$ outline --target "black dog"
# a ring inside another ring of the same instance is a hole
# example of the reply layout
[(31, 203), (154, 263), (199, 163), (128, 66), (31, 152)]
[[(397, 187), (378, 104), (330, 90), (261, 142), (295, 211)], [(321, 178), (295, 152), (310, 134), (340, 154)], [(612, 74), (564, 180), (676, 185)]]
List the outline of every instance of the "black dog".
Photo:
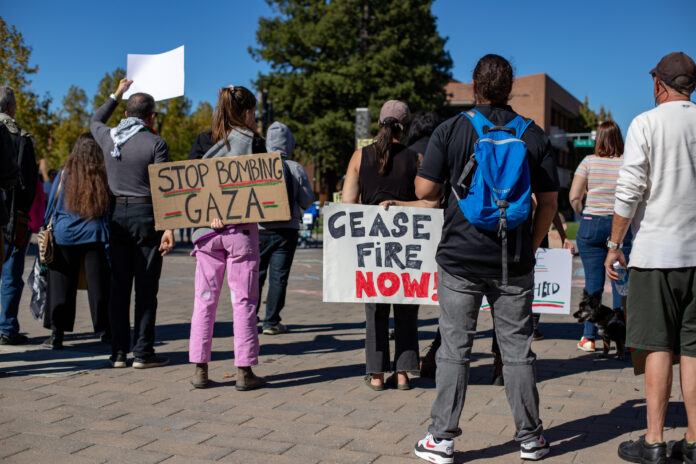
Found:
[(583, 289), (583, 298), (579, 305), (579, 310), (572, 315), (580, 322), (589, 321), (595, 324), (598, 329), (598, 334), (602, 337), (603, 343), (603, 357), (608, 354), (612, 340), (615, 342), (617, 351), (617, 358), (621, 360), (625, 359), (625, 350), (626, 328), (624, 311), (620, 308), (612, 309), (602, 304), (601, 299), (602, 292), (598, 291), (590, 295)]

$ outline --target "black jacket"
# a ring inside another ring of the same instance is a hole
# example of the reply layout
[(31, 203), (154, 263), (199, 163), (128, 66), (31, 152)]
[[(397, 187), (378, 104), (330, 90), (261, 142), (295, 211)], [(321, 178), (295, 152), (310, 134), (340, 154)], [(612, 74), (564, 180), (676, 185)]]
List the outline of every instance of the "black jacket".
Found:
[[(4, 125), (0, 124), (0, 190), (5, 195), (9, 195), (9, 191), (16, 185), (18, 177), (18, 167), (15, 161), (16, 154), (14, 149), (13, 140), (8, 130)], [(0, 227), (4, 227), (8, 221), (8, 213), (4, 202), (0, 201)]]

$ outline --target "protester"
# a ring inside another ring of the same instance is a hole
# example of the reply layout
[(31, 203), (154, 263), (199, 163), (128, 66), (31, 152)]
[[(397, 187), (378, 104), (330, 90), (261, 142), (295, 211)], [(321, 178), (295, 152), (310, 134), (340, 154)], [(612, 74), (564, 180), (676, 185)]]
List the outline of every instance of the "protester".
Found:
[[(405, 133), (410, 117), (409, 107), (404, 103), (396, 100), (388, 100), (381, 108), (379, 119), (379, 131), (374, 143), (354, 152), (350, 160), (342, 193), (343, 203), (390, 206), (409, 206), (434, 207), (438, 201), (425, 201), (416, 199), (413, 182), (419, 165), (419, 155), (398, 142)], [(365, 307), (366, 317), (366, 337), (365, 342), (366, 368), (365, 385), (376, 391), (384, 390), (386, 384), (403, 390), (411, 388), (407, 373), (419, 373), (418, 356), (418, 305), (366, 303)], [(390, 305), (394, 311), (394, 323), (395, 351), (393, 370), (390, 364), (389, 339), (389, 323)], [(392, 370), (396, 373), (385, 381), (384, 374)]]
[[(603, 291), (605, 283), (604, 261), (607, 255), (606, 242), (610, 235), (616, 185), (620, 169), (623, 164), (624, 145), (620, 129), (614, 121), (604, 121), (597, 127), (595, 153), (584, 158), (576, 170), (570, 190), (570, 204), (581, 219), (576, 240), (585, 275), (585, 291), (590, 295)], [(594, 352), (597, 329), (592, 322), (585, 321), (583, 334), (576, 348), (585, 351)], [(621, 309), (621, 296), (617, 290), (616, 285), (612, 283), (612, 309)], [(623, 243), (623, 252), (627, 258), (631, 249), (632, 234), (629, 229)], [(586, 201), (583, 208), (583, 198), (586, 193)]]
[[(624, 267), (630, 264), (626, 345), (647, 351), (645, 363), (645, 387), (647, 406), (647, 433), (636, 440), (620, 443), (618, 455), (628, 462), (667, 463), (667, 446), (663, 440), (663, 427), (672, 390), (672, 362), (674, 354), (680, 356), (681, 386), (688, 426), (683, 440), (672, 444), (671, 458), (688, 463), (696, 462), (696, 230), (696, 195), (696, 104), (689, 99), (696, 86), (696, 64), (687, 54), (676, 52), (664, 56), (650, 73), (653, 78), (653, 94), (657, 107), (641, 114), (632, 121), (627, 133), (623, 164), (617, 181), (613, 223), (605, 265), (606, 272), (613, 281), (619, 277), (612, 265), (617, 261)], [(621, 246), (632, 222), (636, 231), (629, 264)]]
[(14, 147), (14, 160), (20, 169), (15, 187), (6, 193), (4, 203), (9, 216), (4, 232), (4, 258), (0, 280), (1, 305), (0, 318), (0, 345), (15, 345), (27, 343), (29, 338), (19, 333), (18, 310), (24, 284), (23, 275), (26, 254), (30, 241), (31, 232), (28, 225), (30, 211), (36, 191), (38, 171), (34, 153), (34, 145), (31, 135), (20, 127), (14, 118), (17, 108), (14, 91), (11, 87), (0, 86), (0, 123), (9, 131)]
[[(275, 335), (287, 332), (287, 327), (281, 323), (280, 313), (285, 304), (286, 293), (291, 266), (298, 241), (298, 231), (300, 227), (304, 210), (312, 204), (315, 197), (308, 177), (302, 166), (291, 159), (295, 146), (295, 138), (287, 126), (279, 122), (274, 122), (269, 126), (266, 137), (266, 152), (280, 152), (285, 170), (287, 190), (291, 213), (291, 217), (289, 221), (266, 222), (259, 224), (260, 255), (259, 274), (259, 295), (261, 295), (264, 283), (268, 274), (269, 287), (266, 299), (266, 313), (263, 322), (263, 334)], [(255, 311), (258, 313), (260, 304)]]
[[(267, 382), (253, 373), (252, 367), (258, 364), (259, 347), (256, 311), (258, 300), (259, 237), (257, 223), (229, 225), (225, 227), (219, 218), (214, 218), (210, 228), (197, 228), (193, 234), (194, 251), (190, 254), (196, 258), (195, 296), (190, 335), (189, 362), (196, 363), (192, 384), (197, 388), (205, 388), (209, 385), (208, 372), (216, 310), (226, 271), (232, 298), (235, 364), (237, 368), (236, 388), (239, 392), (263, 387)], [(202, 156), (206, 158), (244, 155), (254, 153), (256, 98), (249, 90), (241, 86), (230, 86), (221, 89), (213, 116), (211, 140), (215, 144)], [(261, 153), (266, 150), (261, 144)]]
[[(507, 240), (507, 249), (503, 248), (503, 239), (495, 232), (475, 227), (466, 219), (457, 199), (466, 196), (460, 178), (479, 138), (473, 122), (481, 123), (481, 116), (488, 120), (488, 128), (509, 123), (525, 128), (529, 121), (521, 120), (507, 103), (512, 88), (513, 74), (510, 62), (497, 55), (485, 55), (476, 65), (472, 76), (476, 105), (469, 115), (461, 114), (442, 123), (432, 135), (416, 180), (416, 195), (420, 198), (435, 201), (444, 193), (447, 198), (443, 231), (436, 258), (438, 265), (438, 295), (440, 307), (439, 327), (441, 332), (442, 344), (437, 353), (436, 396), (431, 413), (432, 422), (425, 438), (416, 443), (415, 455), (432, 462), (445, 464), (453, 462), (454, 438), (463, 433), (458, 425), (466, 393), (471, 353), (479, 310), (484, 295), (495, 308), (492, 313), (504, 364), (505, 388), (515, 421), (515, 439), (521, 443), (521, 458), (534, 460), (542, 458), (549, 450), (538, 411), (539, 398), (536, 386), (535, 356), (531, 349), (533, 333), (532, 314), (534, 254), (547, 232), (556, 211), (558, 183), (556, 165), (550, 142), (540, 127), (532, 123), (520, 135), (526, 146), (526, 160), (531, 180), (531, 191), (536, 194), (537, 208), (534, 215), (507, 233), (516, 240)], [(453, 187), (442, 191), (445, 184)], [(469, 173), (463, 180), (471, 178)]]
[(5, 198), (7, 194), (16, 184), (18, 176), (18, 168), (15, 159), (15, 151), (13, 142), (10, 133), (4, 125), (0, 124), (0, 263), (4, 262), (4, 255), (5, 251), (4, 240), (4, 230), (9, 220), (9, 216), (5, 204)]
[(408, 130), (409, 147), (408, 148), (422, 155), (424, 154), (431, 136), (434, 131), (441, 122), (441, 118), (434, 112), (430, 111), (418, 112), (414, 116), (412, 121)]
[(106, 248), (109, 241), (108, 216), (109, 197), (107, 177), (103, 154), (90, 132), (80, 135), (59, 176), (59, 181), (55, 182), (49, 197), (49, 204), (43, 223), (52, 225), (54, 241), (54, 259), (48, 266), (48, 304), (44, 319), (44, 327), (52, 330), (51, 336), (44, 342), (44, 346), (53, 349), (63, 349), (64, 332), (73, 330), (76, 312), (76, 296), (80, 271), (83, 261), (88, 293), (88, 297), (94, 332), (108, 331), (108, 311), (110, 272)]
[(133, 368), (150, 368), (168, 364), (168, 359), (155, 354), (154, 347), (158, 289), (162, 266), (162, 257), (174, 247), (174, 239), (172, 230), (161, 232), (155, 230), (148, 170), (150, 164), (170, 161), (167, 143), (151, 128), (156, 116), (154, 99), (146, 93), (135, 93), (127, 100), (125, 116), (114, 129), (105, 124), (133, 81), (124, 78), (120, 82), (117, 89), (95, 113), (92, 118), (90, 130), (102, 151), (110, 189), (115, 203), (109, 227), (109, 252), (112, 267), (109, 309), (109, 320), (112, 331), (112, 354), (109, 360), (114, 368), (123, 368), (127, 366), (127, 354), (131, 349), (130, 326), (130, 302), (133, 283), (135, 288)]

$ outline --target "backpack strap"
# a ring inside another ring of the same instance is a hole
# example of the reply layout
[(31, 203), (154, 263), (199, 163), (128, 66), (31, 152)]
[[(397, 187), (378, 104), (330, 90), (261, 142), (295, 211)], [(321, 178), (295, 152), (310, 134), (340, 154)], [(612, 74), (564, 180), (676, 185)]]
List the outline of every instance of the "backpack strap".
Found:
[(466, 112), (460, 113), (467, 117), (470, 121), (475, 130), (478, 135), (479, 139), (483, 137), (483, 135), (496, 125), (492, 123), (484, 116), (481, 113), (474, 109)]
[(509, 129), (513, 129), (517, 138), (521, 139), (524, 133), (529, 126), (533, 123), (533, 119), (526, 119), (519, 115), (518, 115), (506, 125), (504, 126)]

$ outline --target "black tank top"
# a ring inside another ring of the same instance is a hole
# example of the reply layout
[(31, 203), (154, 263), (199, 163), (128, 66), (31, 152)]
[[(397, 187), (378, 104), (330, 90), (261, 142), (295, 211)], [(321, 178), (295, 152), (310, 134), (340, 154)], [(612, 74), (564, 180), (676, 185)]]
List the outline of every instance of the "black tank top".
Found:
[(398, 143), (393, 143), (390, 152), (384, 176), (378, 173), (379, 167), (376, 156), (376, 149), (374, 144), (364, 147), (361, 154), (361, 164), (359, 172), (359, 186), (361, 203), (367, 205), (376, 205), (385, 200), (416, 201), (414, 182), (418, 168), (418, 153)]

